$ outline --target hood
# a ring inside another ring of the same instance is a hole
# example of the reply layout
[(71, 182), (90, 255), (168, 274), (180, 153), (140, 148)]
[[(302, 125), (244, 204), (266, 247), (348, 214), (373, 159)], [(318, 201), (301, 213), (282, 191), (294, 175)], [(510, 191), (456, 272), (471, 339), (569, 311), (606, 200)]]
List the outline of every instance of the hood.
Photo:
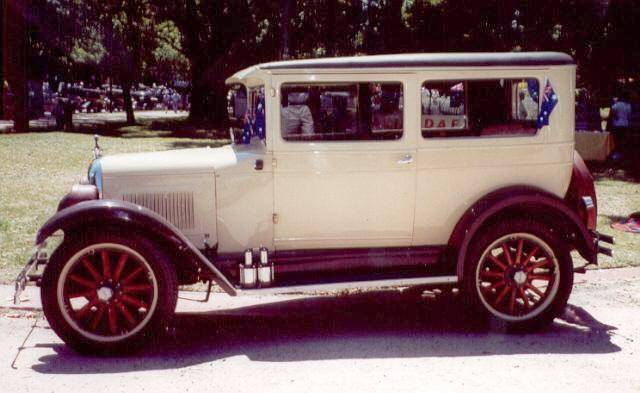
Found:
[(105, 176), (113, 176), (178, 174), (211, 173), (221, 169), (234, 166), (253, 155), (251, 149), (243, 149), (233, 145), (227, 145), (222, 147), (214, 148), (207, 147), (203, 148), (184, 149), (154, 152), (122, 154), (105, 156), (100, 159), (102, 172)]

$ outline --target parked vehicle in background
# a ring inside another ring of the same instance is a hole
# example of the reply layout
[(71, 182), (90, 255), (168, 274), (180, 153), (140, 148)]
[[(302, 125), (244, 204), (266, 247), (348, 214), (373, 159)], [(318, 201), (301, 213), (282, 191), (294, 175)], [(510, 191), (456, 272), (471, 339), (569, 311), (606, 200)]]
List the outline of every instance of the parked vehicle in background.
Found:
[(574, 102), (575, 64), (567, 54), (542, 52), (388, 55), (274, 62), (250, 67), (229, 77), (228, 112), (233, 144), (221, 147), (103, 156), (96, 142), (87, 184), (77, 185), (60, 203), (58, 212), (42, 226), (35, 240), (39, 251), (56, 231), (65, 233), (62, 242), (49, 257), (38, 251), (17, 279), (17, 297), (28, 279), (37, 279), (31, 268), (45, 264), (40, 280), (44, 312), (53, 330), (72, 347), (80, 351), (110, 353), (129, 350), (167, 328), (175, 309), (179, 284), (213, 281), (230, 295), (320, 291), (391, 286), (454, 286), (461, 289), (472, 313), (482, 313), (504, 321), (516, 329), (537, 329), (550, 323), (564, 309), (572, 288), (574, 268), (570, 252), (575, 249), (591, 264), (597, 264), (597, 253), (612, 254), (599, 243), (614, 241), (596, 231), (596, 195), (591, 176), (574, 149)]

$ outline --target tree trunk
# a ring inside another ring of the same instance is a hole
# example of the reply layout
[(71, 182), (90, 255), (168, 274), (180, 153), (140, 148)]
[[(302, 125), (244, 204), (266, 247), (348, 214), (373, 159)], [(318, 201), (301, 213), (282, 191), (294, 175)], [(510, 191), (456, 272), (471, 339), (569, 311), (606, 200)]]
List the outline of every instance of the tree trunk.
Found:
[(327, 24), (326, 29), (327, 37), (326, 48), (326, 52), (327, 56), (331, 57), (335, 56), (336, 52), (336, 41), (335, 28), (337, 8), (337, 0), (327, 0)]
[(14, 130), (17, 132), (27, 132), (29, 127), (28, 116), (28, 98), (26, 72), (26, 30), (25, 9), (27, 1), (7, 0), (5, 4), (5, 10), (4, 31), (3, 36), (5, 43), (3, 53), (12, 53), (11, 58), (5, 56), (3, 60), (7, 79), (13, 96), (14, 120)]
[(203, 77), (205, 70), (204, 63), (205, 59), (201, 59), (197, 54), (196, 57), (191, 59), (191, 86), (190, 105), (189, 120), (196, 122), (202, 121), (207, 118), (208, 106), (208, 92)]
[(371, 3), (367, 0), (366, 7), (366, 12), (365, 16), (366, 20), (365, 24), (364, 41), (365, 53), (369, 55), (374, 54), (375, 49), (373, 43), (373, 25), (374, 21), (372, 7)]
[(132, 82), (127, 80), (128, 81), (123, 81), (122, 85), (123, 89), (123, 95), (124, 105), (126, 113), (126, 124), (131, 125), (135, 124), (135, 117), (132, 102), (131, 92)]
[(108, 94), (109, 102), (108, 109), (110, 113), (113, 113), (114, 109), (114, 104), (113, 85), (113, 81), (111, 75), (109, 78), (109, 89)]
[(4, 39), (5, 35), (4, 26), (6, 26), (5, 14), (5, 0), (0, 0), (0, 17), (2, 22), (2, 26), (0, 26), (0, 119), (4, 119), (4, 82), (5, 78), (4, 55), (6, 48)]
[(290, 35), (291, 19), (293, 12), (293, 0), (282, 0), (282, 13), (281, 20), (282, 28), (281, 35), (282, 43), (281, 41), (282, 48), (281, 55), (282, 59), (286, 60), (291, 57), (291, 48)]
[(181, 21), (181, 26), (185, 39), (185, 43), (186, 55), (189, 60), (191, 68), (190, 78), (191, 82), (189, 121), (199, 122), (206, 118), (207, 110), (207, 92), (204, 80), (205, 66), (207, 63), (207, 51), (203, 50), (200, 40), (199, 28), (200, 22), (195, 0), (185, 0), (186, 18)]
[(217, 81), (214, 87), (214, 91), (219, 92), (219, 93), (212, 96), (212, 101), (210, 107), (210, 118), (214, 126), (217, 127), (221, 126), (228, 117), (228, 114), (226, 106), (227, 102), (226, 93), (227, 89), (225, 84), (223, 80), (219, 80), (221, 81)]

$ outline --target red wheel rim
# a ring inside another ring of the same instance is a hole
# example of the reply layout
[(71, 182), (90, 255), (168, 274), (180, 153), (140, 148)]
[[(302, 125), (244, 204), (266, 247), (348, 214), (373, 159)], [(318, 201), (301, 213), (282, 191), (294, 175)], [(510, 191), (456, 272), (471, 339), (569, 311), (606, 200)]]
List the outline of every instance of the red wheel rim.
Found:
[(153, 271), (141, 255), (125, 246), (113, 244), (104, 244), (86, 248), (73, 256), (61, 274), (58, 289), (59, 299), (65, 319), (82, 334), (96, 340), (110, 341), (124, 338), (138, 331), (147, 323), (156, 304), (157, 296), (157, 284)]
[(558, 263), (551, 249), (544, 241), (530, 234), (523, 233), (509, 235), (497, 240), (486, 249), (482, 256), (476, 272), (476, 279), (478, 292), (483, 303), (493, 314), (508, 320), (519, 320), (531, 318), (543, 311), (553, 299), (558, 287), (558, 276), (559, 272)]

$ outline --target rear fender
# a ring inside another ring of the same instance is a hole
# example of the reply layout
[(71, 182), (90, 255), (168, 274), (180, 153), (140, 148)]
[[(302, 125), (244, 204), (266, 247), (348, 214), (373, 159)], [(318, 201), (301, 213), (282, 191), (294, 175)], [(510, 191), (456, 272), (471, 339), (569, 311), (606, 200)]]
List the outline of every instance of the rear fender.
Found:
[(567, 206), (563, 200), (541, 189), (525, 186), (515, 186), (498, 190), (489, 194), (482, 198), (466, 211), (455, 227), (449, 241), (450, 249), (454, 251), (453, 259), (458, 277), (462, 279), (466, 256), (474, 237), (481, 228), (495, 220), (506, 219), (518, 215), (540, 220), (566, 236), (564, 240), (570, 242), (589, 263), (597, 264), (597, 248), (592, 234), (577, 214)]
[[(597, 200), (593, 177), (583, 160), (577, 151), (574, 151), (574, 160), (571, 181), (565, 199), (568, 205), (581, 216), (582, 221), (585, 222), (588, 229), (595, 231), (597, 226)], [(584, 201), (585, 197), (592, 199), (590, 205), (585, 205)]]

